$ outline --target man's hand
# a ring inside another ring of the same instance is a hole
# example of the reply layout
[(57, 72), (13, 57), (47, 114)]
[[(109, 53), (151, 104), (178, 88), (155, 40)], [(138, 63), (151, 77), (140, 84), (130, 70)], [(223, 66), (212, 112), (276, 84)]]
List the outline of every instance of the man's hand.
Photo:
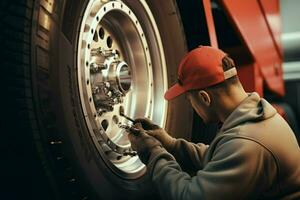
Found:
[(147, 134), (147, 131), (143, 129), (142, 125), (140, 123), (136, 123), (132, 128), (127, 130), (129, 133), (128, 137), (131, 143), (132, 149), (137, 151), (138, 154), (141, 160), (144, 164), (147, 164), (149, 160), (151, 153), (151, 151), (155, 149), (156, 148), (161, 148), (162, 146), (160, 142), (158, 140), (151, 136)]
[(147, 118), (138, 118), (134, 120), (136, 124), (139, 123), (142, 125), (143, 129), (147, 130), (147, 133), (152, 136), (154, 137), (162, 143), (163, 147), (165, 147), (168, 152), (172, 151), (174, 143), (175, 143), (176, 139), (172, 137), (163, 129), (157, 125)]

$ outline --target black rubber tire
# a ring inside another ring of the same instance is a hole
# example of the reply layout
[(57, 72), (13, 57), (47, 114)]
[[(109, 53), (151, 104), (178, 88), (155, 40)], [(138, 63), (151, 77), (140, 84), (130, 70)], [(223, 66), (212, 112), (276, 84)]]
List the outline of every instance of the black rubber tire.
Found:
[[(46, 0), (2, 0), (0, 13), (1, 27), (1, 78), (4, 94), (1, 100), (3, 106), (1, 116), (2, 150), (3, 155), (1, 165), (5, 184), (4, 193), (0, 198), (11, 199), (134, 199), (149, 197), (153, 198), (155, 191), (145, 176), (134, 180), (124, 179), (114, 173), (102, 162), (101, 157), (96, 151), (90, 138), (83, 117), (79, 100), (75, 60), (76, 43), (80, 20), (87, 1), (73, 0), (58, 1)], [(180, 59), (186, 51), (184, 35), (175, 1), (171, 0), (160, 2), (153, 0), (149, 0), (148, 3), (156, 19), (163, 42), (168, 68), (169, 85), (177, 81), (177, 66)], [(174, 136), (190, 139), (192, 120), (192, 111), (186, 99), (182, 97), (169, 104), (166, 129)]]

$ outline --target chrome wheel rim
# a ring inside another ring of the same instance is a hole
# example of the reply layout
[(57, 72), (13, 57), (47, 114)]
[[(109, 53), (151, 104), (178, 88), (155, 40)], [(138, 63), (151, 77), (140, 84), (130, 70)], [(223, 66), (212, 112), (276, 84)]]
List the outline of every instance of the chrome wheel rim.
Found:
[(108, 166), (119, 175), (129, 178), (135, 178), (145, 173), (145, 165), (139, 160), (138, 156), (124, 156), (124, 152), (132, 152), (131, 145), (128, 139), (126, 131), (119, 127), (120, 124), (130, 124), (130, 122), (119, 115), (120, 106), (124, 108), (126, 114), (132, 118), (141, 117), (147, 117), (153, 120), (159, 125), (164, 126), (166, 118), (167, 103), (163, 98), (164, 91), (167, 89), (167, 74), (163, 48), (157, 26), (149, 8), (144, 0), (140, 1), (120, 1), (90, 0), (85, 10), (82, 20), (78, 39), (77, 62), (77, 69), (78, 81), (81, 104), (87, 126), (93, 142), (99, 153)]

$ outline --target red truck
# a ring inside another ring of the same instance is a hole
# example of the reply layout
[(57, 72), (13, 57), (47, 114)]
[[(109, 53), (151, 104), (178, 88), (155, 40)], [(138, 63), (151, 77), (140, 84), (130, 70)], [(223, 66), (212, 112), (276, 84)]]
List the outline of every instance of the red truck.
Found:
[(4, 154), (1, 163), (4, 174), (4, 197), (11, 199), (21, 198), (26, 199), (148, 199), (158, 198), (149, 181), (146, 171), (146, 167), (133, 152), (125, 131), (121, 127), (131, 122), (119, 115), (121, 110), (132, 118), (147, 117), (166, 129), (175, 137), (179, 137), (196, 142), (210, 142), (216, 129), (216, 125), (204, 125), (199, 117), (195, 115), (187, 100), (183, 97), (171, 102), (166, 102), (162, 97), (168, 87), (177, 81), (177, 67), (182, 56), (188, 51), (200, 45), (209, 45), (220, 48), (226, 52), (235, 60), (241, 81), (248, 92), (256, 91), (270, 101), (291, 125), (299, 140), (300, 134), (297, 127), (300, 104), (299, 79), (289, 78), (287, 84), (291, 87), (285, 87), (283, 72), (283, 59), (296, 52), (291, 48), (287, 48), (284, 54), (281, 39), (282, 32), (281, 25), (280, 4), (278, 0), (250, 0), (244, 1), (226, 0), (61, 0), (2, 0), (0, 4), (1, 26), (1, 79), (3, 87), (1, 129), (2, 140), (1, 150)]

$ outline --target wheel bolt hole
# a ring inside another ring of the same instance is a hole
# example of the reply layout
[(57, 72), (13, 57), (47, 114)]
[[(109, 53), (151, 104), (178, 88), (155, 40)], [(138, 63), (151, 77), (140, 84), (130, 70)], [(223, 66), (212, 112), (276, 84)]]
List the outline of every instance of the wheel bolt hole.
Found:
[(109, 125), (108, 121), (107, 120), (103, 120), (101, 123), (102, 128), (106, 131)]
[(87, 85), (89, 85), (89, 80), (87, 80)]
[(112, 46), (113, 41), (111, 37), (109, 36), (107, 39), (107, 45), (110, 49)]
[(120, 56), (120, 54), (119, 50), (115, 50), (117, 55)]
[(89, 62), (86, 62), (86, 66), (90, 65), (89, 64)]
[(120, 123), (119, 122), (119, 120), (118, 116), (114, 115), (112, 118), (113, 122), (116, 124)]
[(92, 100), (91, 96), (89, 99), (90, 103)]
[(95, 33), (93, 37), (93, 40), (96, 42), (98, 42), (98, 35)]
[(117, 156), (117, 160), (120, 160), (122, 157), (123, 156)]
[(101, 27), (99, 30), (99, 37), (102, 39), (104, 39), (105, 33), (104, 29)]

